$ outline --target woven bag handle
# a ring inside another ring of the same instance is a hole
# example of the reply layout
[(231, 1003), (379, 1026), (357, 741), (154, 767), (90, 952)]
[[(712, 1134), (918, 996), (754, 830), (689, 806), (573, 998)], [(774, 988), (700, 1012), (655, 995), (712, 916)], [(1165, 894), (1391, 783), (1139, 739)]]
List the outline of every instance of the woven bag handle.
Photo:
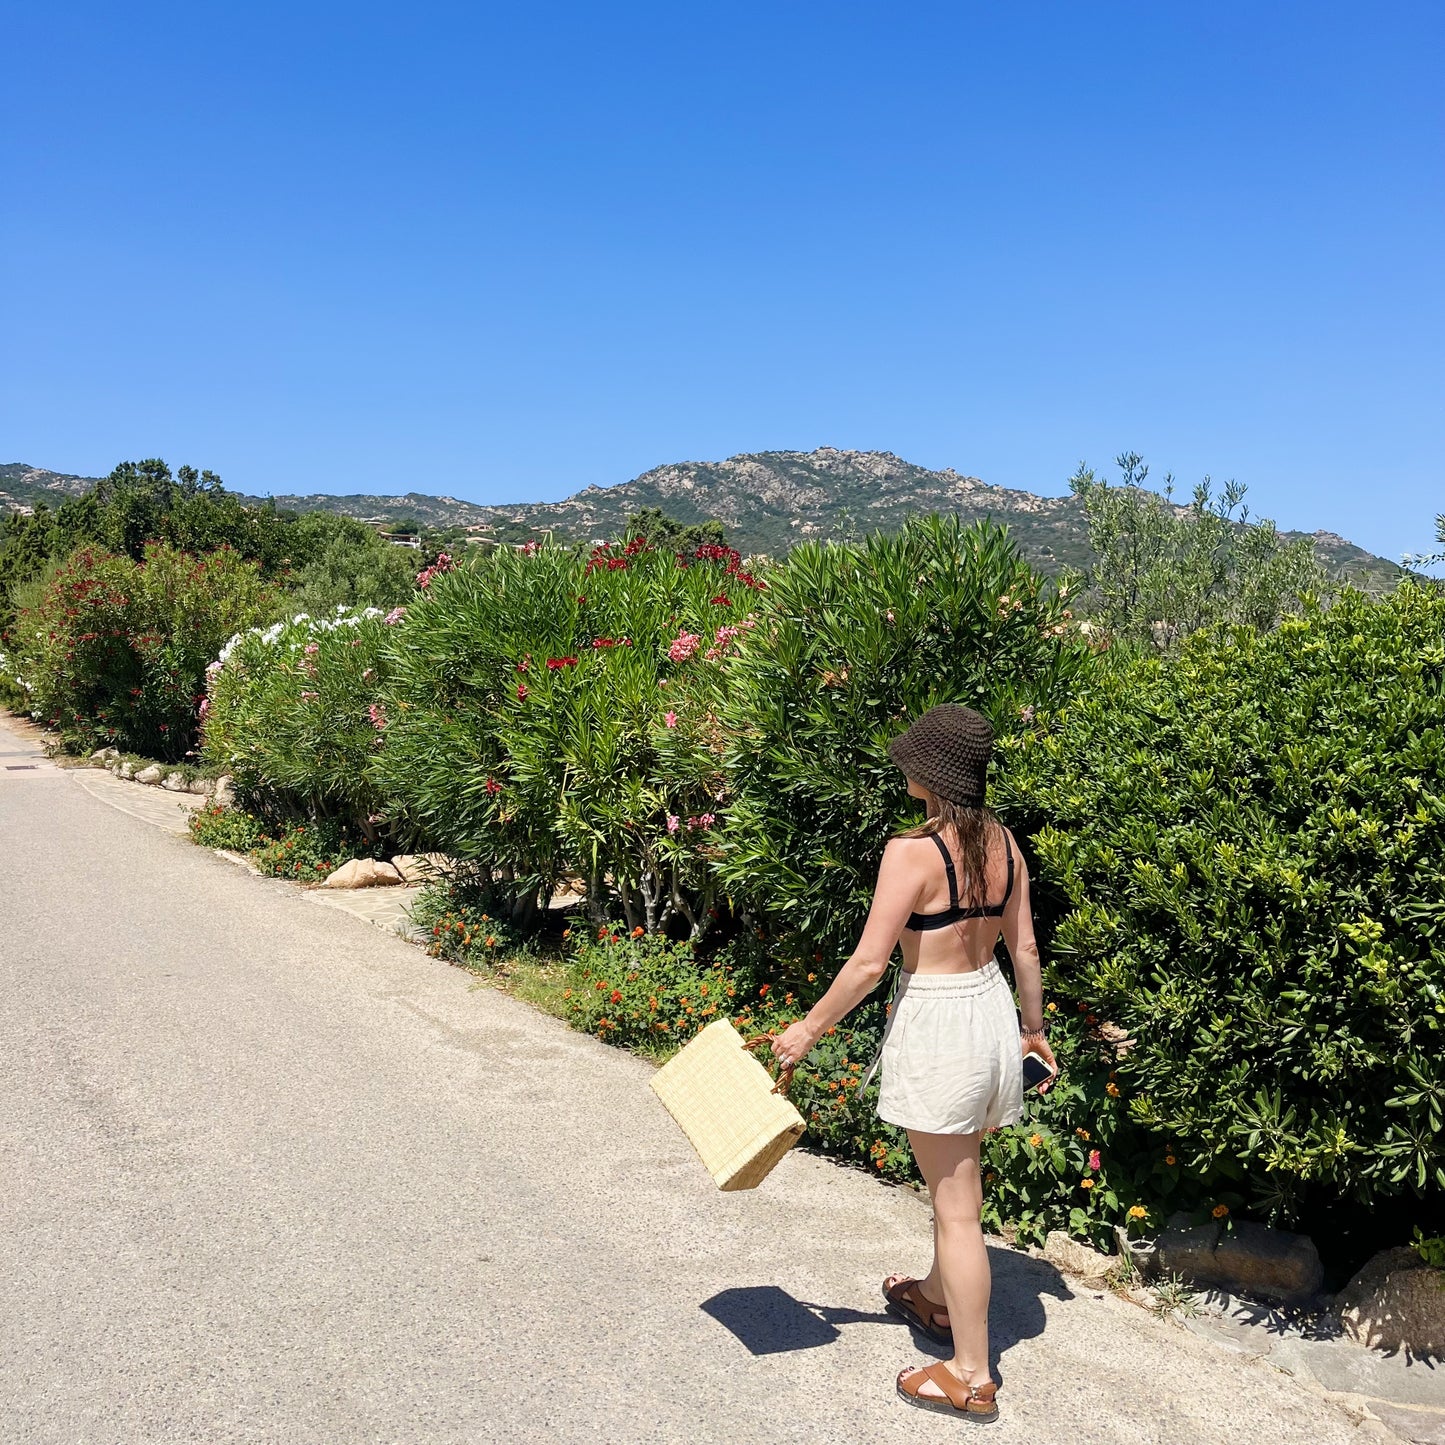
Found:
[[(797, 1064), (789, 1064), (781, 1070), (771, 1092), (787, 1097)], [(772, 1042), (774, 1035), (762, 1034), (745, 1041), (743, 1047), (750, 1052)]]

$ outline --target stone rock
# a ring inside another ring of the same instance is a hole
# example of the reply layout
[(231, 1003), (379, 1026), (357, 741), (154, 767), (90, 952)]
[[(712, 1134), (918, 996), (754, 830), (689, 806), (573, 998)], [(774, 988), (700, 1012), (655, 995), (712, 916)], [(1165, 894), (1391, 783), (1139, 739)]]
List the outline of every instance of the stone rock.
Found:
[(390, 863), (364, 858), (350, 860), (328, 876), (320, 886), (328, 888), (355, 888), (398, 885), (403, 881), (400, 873)]
[(1445, 1272), (1425, 1265), (1413, 1248), (1386, 1249), (1367, 1262), (1337, 1297), (1336, 1304), (1345, 1332), (1359, 1343), (1381, 1351), (1407, 1350), (1413, 1355), (1445, 1358)]
[(1182, 1276), (1191, 1283), (1273, 1302), (1304, 1302), (1317, 1296), (1323, 1282), (1323, 1267), (1312, 1239), (1247, 1221), (1237, 1222), (1228, 1230), (1221, 1221), (1191, 1226), (1187, 1215), (1176, 1214), (1156, 1242), (1154, 1270)]
[(1043, 1253), (1043, 1257), (1064, 1273), (1092, 1282), (1101, 1282), (1116, 1262), (1113, 1257), (1102, 1253), (1083, 1242), (1073, 1238), (1063, 1231), (1050, 1231), (1046, 1237)]
[(91, 756), (90, 760), (105, 763), (119, 756), (119, 750), (112, 746), (94, 751)]
[(164, 770), (158, 765), (152, 764), (133, 774), (135, 781), (145, 784), (152, 785), (159, 783), (162, 778)]
[(403, 882), (410, 884), (424, 883), (445, 874), (452, 860), (440, 852), (421, 855), (397, 855), (391, 859), (391, 864), (399, 873)]
[(234, 807), (235, 799), (233, 784), (230, 775), (222, 775), (215, 780), (213, 795), (215, 803), (222, 807)]
[(1123, 1226), (1115, 1226), (1114, 1234), (1119, 1257), (1132, 1263), (1141, 1276), (1147, 1279), (1157, 1273), (1158, 1261), (1158, 1241), (1152, 1236), (1131, 1236)]
[(163, 778), (161, 785), (166, 791), (179, 792), (187, 791), (187, 783), (183, 774), (178, 771), (173, 771)]
[(197, 778), (189, 784), (188, 791), (193, 794), (209, 796), (215, 791), (215, 780), (207, 778)]

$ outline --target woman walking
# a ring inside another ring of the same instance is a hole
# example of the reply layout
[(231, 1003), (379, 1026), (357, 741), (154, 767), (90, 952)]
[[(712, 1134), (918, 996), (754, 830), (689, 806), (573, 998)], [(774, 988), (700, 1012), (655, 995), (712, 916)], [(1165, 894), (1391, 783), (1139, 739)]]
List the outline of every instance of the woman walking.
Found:
[[(1028, 872), (1009, 832), (985, 806), (986, 773), (994, 736), (988, 721), (969, 708), (950, 704), (932, 708), (889, 745), (889, 756), (907, 777), (909, 793), (926, 804), (926, 821), (886, 844), (870, 914), (857, 947), (817, 1006), (772, 1043), (780, 1064), (796, 1063), (879, 983), (899, 942), (903, 962), (880, 1052), (882, 1075), (878, 1109), (881, 1119), (904, 1128), (934, 1205), (934, 1256), (930, 1270), (919, 1279), (895, 1274), (883, 1283), (888, 1309), (954, 1351), (948, 1361), (903, 1370), (897, 1380), (898, 1395), (912, 1405), (985, 1423), (998, 1419), (986, 1329), (991, 1273), (981, 1227), (980, 1140), (984, 1131), (1018, 1122), (1023, 1106), (1022, 1056), (1030, 1050), (1055, 1063), (1044, 1034), (1040, 969), (1029, 900)], [(1001, 933), (1012, 959), (1022, 1023), (993, 953)]]

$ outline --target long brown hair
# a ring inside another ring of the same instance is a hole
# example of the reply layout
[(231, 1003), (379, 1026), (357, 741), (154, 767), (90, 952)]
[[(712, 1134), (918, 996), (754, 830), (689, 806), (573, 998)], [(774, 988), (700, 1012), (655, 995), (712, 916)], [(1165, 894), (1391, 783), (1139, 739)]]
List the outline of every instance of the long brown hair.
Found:
[(942, 833), (946, 842), (952, 840), (957, 848), (959, 900), (961, 907), (980, 908), (988, 904), (986, 869), (989, 843), (1002, 826), (991, 810), (985, 806), (962, 806), (929, 793), (928, 816), (924, 822), (899, 834), (900, 838), (919, 838)]

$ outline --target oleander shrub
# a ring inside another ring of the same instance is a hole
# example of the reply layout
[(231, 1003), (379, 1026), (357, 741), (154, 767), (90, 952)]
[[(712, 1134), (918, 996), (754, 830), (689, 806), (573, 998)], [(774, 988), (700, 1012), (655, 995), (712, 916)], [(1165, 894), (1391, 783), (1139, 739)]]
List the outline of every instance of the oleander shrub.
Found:
[(751, 910), (836, 949), (852, 944), (866, 914), (883, 848), (891, 834), (920, 816), (901, 775), (886, 756), (886, 743), (915, 717), (937, 702), (961, 702), (979, 709), (1006, 735), (1037, 707), (1062, 702), (1085, 675), (1092, 658), (1063, 600), (1029, 567), (1003, 529), (985, 524), (964, 527), (956, 518), (930, 517), (857, 546), (801, 545), (772, 576), (750, 644), (730, 663), (720, 722), (730, 744), (725, 764), (733, 792), (717, 870), (724, 882)]
[(109, 744), (165, 762), (178, 762), (195, 750), (206, 667), (228, 636), (262, 618), (275, 603), (275, 591), (262, 580), (258, 565), (227, 548), (198, 557), (161, 543), (149, 543), (140, 561), (91, 547), (79, 548), (56, 574), (37, 605), (20, 613), (12, 630), (14, 642), (11, 665), (25, 679), (31, 714), (58, 731), (67, 747), (82, 752)]
[(231, 637), (208, 668), (202, 746), (206, 761), (231, 773), (238, 797), (270, 817), (337, 818), (371, 839), (381, 821), (381, 801), (370, 774), (371, 761), (383, 742), (385, 720), (380, 701), (385, 669), (381, 644), (390, 619), (399, 620), (399, 612), (384, 614), (374, 607), (358, 611), (341, 607), (330, 617), (314, 618), (303, 614)]
[(1445, 1191), (1445, 717), (1445, 596), (1408, 584), (1380, 602), (1349, 591), (1329, 610), (1313, 606), (1268, 634), (1235, 628), (1197, 635), (1170, 658), (1137, 660), (1099, 673), (1088, 690), (1004, 740), (997, 806), (1030, 843), (1049, 968), (1048, 993), (1084, 1010), (1089, 1027), (1069, 1063), (1083, 1100), (1060, 1093), (1061, 1126), (1093, 1128), (1134, 1172), (1131, 1188), (1173, 1182), (1173, 1203), (1202, 1212), (1238, 1204), (1282, 1223), (1334, 1201), (1362, 1210), (1407, 1193), (1438, 1217)]
[(636, 539), (587, 554), (555, 548), (498, 549), (466, 566), (437, 569), (387, 644), (386, 738), (373, 766), (391, 815), (416, 844), (471, 861), (493, 887), (509, 892), (508, 920), (523, 929), (534, 924), (559, 878), (573, 878), (583, 890), (595, 919), (620, 909), (631, 929), (704, 931), (715, 907), (711, 836), (727, 793), (718, 716), (726, 661), (748, 635), (750, 606), (761, 585), (726, 547), (703, 546), (681, 556)]

